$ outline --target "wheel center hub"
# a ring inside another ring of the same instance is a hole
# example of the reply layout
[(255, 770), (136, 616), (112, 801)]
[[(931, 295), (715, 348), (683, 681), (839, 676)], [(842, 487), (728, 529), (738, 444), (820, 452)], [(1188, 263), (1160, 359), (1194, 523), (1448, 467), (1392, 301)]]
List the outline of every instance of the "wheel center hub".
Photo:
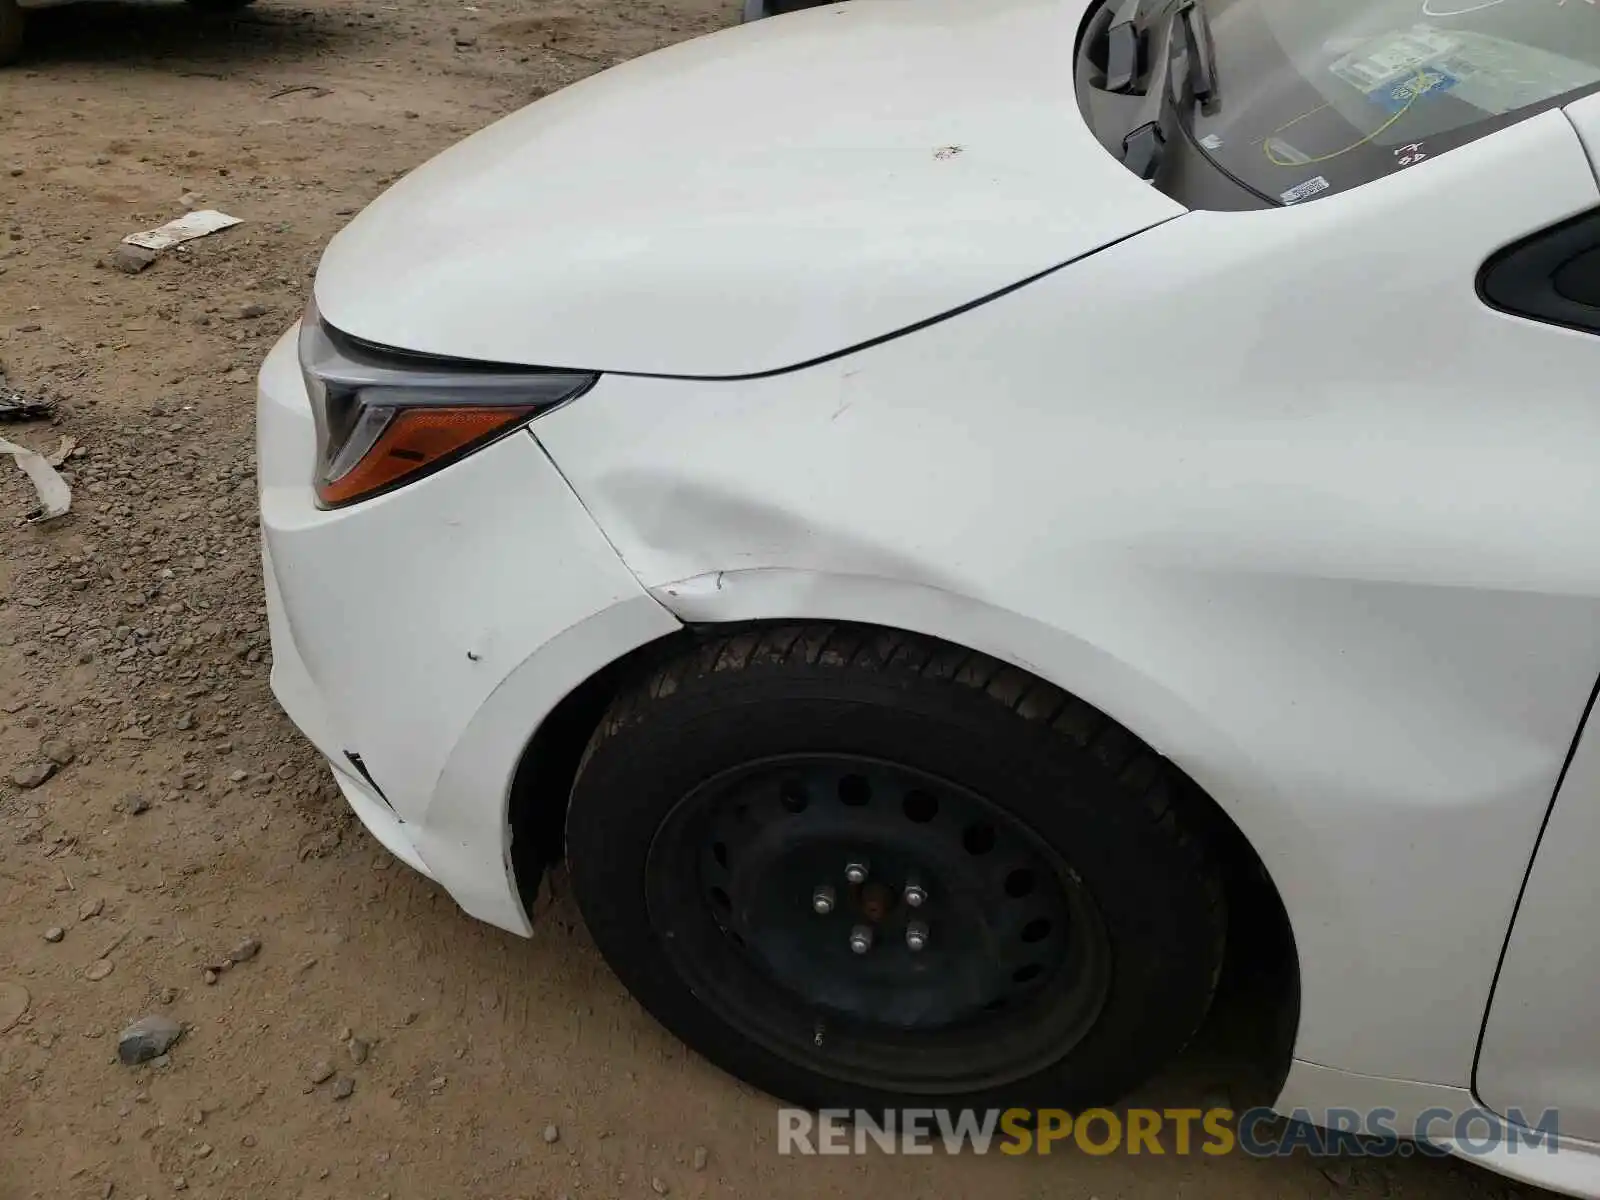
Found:
[(1030, 838), (995, 819), (992, 808), (976, 797), (903, 768), (864, 762), (850, 766), (833, 759), (749, 774), (719, 799), (706, 822), (700, 871), (712, 916), (728, 938), (770, 979), (818, 1011), (901, 1029), (933, 1029), (1012, 1004), (1051, 977), (1065, 958), (1068, 922), (1062, 888)]

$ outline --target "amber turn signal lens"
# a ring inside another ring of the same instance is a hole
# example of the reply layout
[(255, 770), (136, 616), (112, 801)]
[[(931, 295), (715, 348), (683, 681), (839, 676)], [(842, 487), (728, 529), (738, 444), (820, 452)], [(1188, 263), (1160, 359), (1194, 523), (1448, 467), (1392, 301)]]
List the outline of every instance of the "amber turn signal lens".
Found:
[(392, 486), (419, 472), (436, 468), (469, 448), (522, 421), (536, 411), (535, 407), (498, 407), (412, 408), (397, 412), (367, 454), (339, 479), (319, 484), (318, 495), (324, 506), (345, 505)]

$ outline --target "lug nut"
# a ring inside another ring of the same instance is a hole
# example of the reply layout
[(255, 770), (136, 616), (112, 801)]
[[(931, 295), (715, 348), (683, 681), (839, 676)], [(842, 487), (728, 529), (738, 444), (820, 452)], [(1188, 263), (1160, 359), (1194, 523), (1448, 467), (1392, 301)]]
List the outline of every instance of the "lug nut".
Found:
[(850, 949), (856, 954), (864, 954), (872, 947), (873, 935), (871, 928), (865, 925), (857, 925), (852, 930), (849, 940)]
[(812, 907), (817, 914), (826, 915), (832, 912), (835, 906), (836, 898), (834, 890), (831, 886), (820, 885), (814, 889), (812, 897)]
[(929, 932), (926, 924), (919, 921), (912, 921), (907, 926), (905, 934), (906, 945), (912, 952), (920, 952), (927, 946)]
[(909, 907), (916, 908), (921, 907), (927, 898), (927, 893), (919, 884), (911, 883), (904, 888), (903, 897), (904, 901)]
[(858, 885), (864, 883), (868, 876), (867, 866), (864, 862), (852, 861), (845, 867), (845, 878), (852, 884)]

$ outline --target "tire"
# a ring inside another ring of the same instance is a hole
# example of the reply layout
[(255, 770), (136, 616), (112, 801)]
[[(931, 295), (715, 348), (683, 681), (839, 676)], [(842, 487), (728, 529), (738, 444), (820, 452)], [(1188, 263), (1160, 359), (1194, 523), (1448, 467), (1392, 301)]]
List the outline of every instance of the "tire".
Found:
[(15, 0), (0, 0), (0, 66), (4, 66), (19, 60), (23, 47), (26, 22), (26, 15)]
[[(662, 1025), (727, 1072), (775, 1096), (813, 1108), (1088, 1106), (1113, 1103), (1180, 1053), (1207, 1014), (1223, 961), (1226, 921), (1220, 872), (1182, 811), (1185, 794), (1157, 754), (1092, 707), (1010, 666), (937, 640), (862, 626), (806, 625), (749, 629), (705, 640), (620, 693), (591, 738), (568, 805), (567, 858), (575, 897), (602, 955), (635, 997)], [(911, 891), (925, 866), (932, 883), (918, 908)], [(926, 946), (911, 946), (919, 922)]]

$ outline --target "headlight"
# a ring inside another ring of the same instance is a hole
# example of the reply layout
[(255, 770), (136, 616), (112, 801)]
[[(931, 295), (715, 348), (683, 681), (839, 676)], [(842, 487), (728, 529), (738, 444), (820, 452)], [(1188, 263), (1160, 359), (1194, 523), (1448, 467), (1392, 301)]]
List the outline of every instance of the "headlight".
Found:
[(370, 347), (324, 326), (313, 302), (302, 321), (298, 352), (317, 427), (316, 493), (322, 507), (339, 507), (388, 491), (450, 464), (591, 387), (596, 374), (436, 359)]

